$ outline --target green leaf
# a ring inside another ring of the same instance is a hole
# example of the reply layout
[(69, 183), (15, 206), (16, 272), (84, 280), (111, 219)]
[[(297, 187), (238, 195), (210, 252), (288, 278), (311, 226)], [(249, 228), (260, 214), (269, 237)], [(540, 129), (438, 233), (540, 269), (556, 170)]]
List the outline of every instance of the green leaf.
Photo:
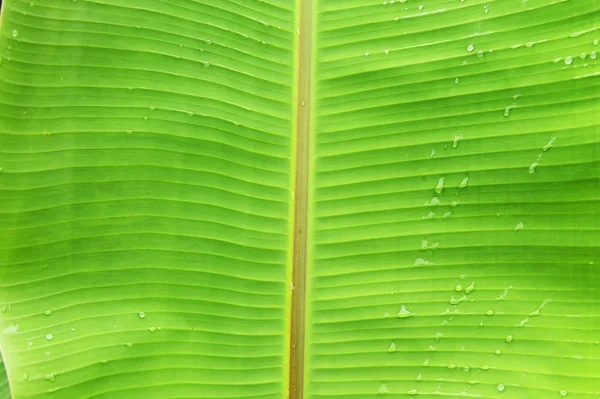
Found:
[(292, 102), (294, 75), (294, 12), (292, 2), (99, 1), (37, 0), (7, 2), (2, 16), (0, 112), (1, 190), (3, 206), (1, 212), (0, 304), (10, 306), (0, 321), (1, 343), (14, 397), (99, 398), (273, 398), (285, 395), (288, 368), (291, 199)]
[(318, 1), (313, 146), (313, 233), (308, 296), (307, 343), (307, 398), (335, 398), (403, 397), (428, 398), (463, 396), (493, 398), (596, 398), (600, 392), (600, 324), (598, 251), (599, 149), (598, 58), (599, 4), (593, 2), (513, 1), (482, 2), (462, 1), (359, 1)]
[[(13, 0), (3, 5), (0, 32), (0, 343), (13, 398), (348, 398), (464, 396), (486, 398), (598, 398), (600, 394), (600, 321), (598, 255), (600, 120), (598, 47), (600, 3), (589, 0), (506, 0), (491, 2), (472, 0), (256, 0)], [(9, 398), (9, 386), (0, 384), (0, 398)]]

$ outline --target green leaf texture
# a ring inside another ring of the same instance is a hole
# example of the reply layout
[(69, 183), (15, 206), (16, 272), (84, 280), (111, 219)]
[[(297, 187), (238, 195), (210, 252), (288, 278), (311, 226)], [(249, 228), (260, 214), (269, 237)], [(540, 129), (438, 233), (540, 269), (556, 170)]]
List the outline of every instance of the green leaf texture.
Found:
[(318, 0), (316, 13), (317, 31), (314, 90), (312, 262), (309, 266), (306, 397), (311, 399), (476, 397), (481, 398), (598, 398), (600, 391), (600, 273), (598, 268), (599, 132), (599, 68), (597, 56), (600, 22), (598, 1), (506, 0), (498, 1), (446, 0), (416, 1)]
[[(294, 211), (297, 107), (311, 114), (311, 140), (309, 198), (304, 397), (308, 399), (419, 398), (459, 397), (527, 399), (568, 398), (597, 399), (600, 395), (600, 323), (598, 235), (600, 181), (599, 78), (600, 2), (593, 0), (32, 0), (14, 0), (4, 4), (0, 36), (0, 342), (14, 399), (286, 398), (288, 394)], [(301, 1), (313, 3), (312, 97), (308, 104), (298, 107), (299, 27)]]
[(10, 389), (6, 372), (4, 363), (2, 359), (0, 359), (1, 366), (0, 369), (0, 398), (4, 399), (8, 399), (11, 397), (10, 394)]
[(0, 267), (1, 343), (14, 398), (282, 398), (287, 390), (289, 307), (292, 151), (295, 14), (293, 2), (118, 0), (16, 0), (4, 4), (0, 44), (0, 196)]

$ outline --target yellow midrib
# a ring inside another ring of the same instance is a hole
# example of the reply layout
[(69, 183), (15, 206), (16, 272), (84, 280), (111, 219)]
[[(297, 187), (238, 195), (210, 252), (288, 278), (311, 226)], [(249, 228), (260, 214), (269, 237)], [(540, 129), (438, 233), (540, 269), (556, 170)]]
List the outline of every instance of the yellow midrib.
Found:
[(294, 135), (295, 140), (294, 193), (293, 200), (294, 212), (292, 268), (291, 322), (289, 382), (289, 389), (288, 398), (293, 399), (302, 399), (304, 394), (304, 362), (306, 283), (308, 199), (309, 162), (311, 107), (312, 109), (311, 93), (312, 51), (313, 29), (313, 0), (298, 0), (298, 16), (297, 23), (298, 29), (296, 67), (297, 86), (296, 105), (296, 117)]

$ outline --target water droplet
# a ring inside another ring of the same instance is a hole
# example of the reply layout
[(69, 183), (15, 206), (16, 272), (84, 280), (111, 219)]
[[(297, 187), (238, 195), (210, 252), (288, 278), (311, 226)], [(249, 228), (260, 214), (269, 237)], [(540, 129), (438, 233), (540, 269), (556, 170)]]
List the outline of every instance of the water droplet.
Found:
[(133, 343), (131, 342), (127, 342), (125, 345), (128, 347), (132, 347), (133, 345)]
[(530, 321), (528, 320), (530, 319), (526, 318), (522, 320), (521, 320), (517, 326), (520, 327), (525, 327), (525, 325)]
[(12, 30), (12, 37), (16, 37), (18, 36), (18, 32), (15, 28), (15, 30)]
[(483, 57), (484, 53), (482, 50), (479, 50), (477, 53), (477, 57)]
[(133, 132), (133, 130), (129, 129), (127, 130), (126, 131), (127, 134), (132, 134)]
[(22, 376), (23, 380), (25, 381), (29, 380), (29, 375), (26, 373), (25, 372)]
[(523, 229), (524, 225), (523, 222), (520, 222), (515, 226), (514, 231), (517, 232), (522, 229)]
[(53, 310), (51, 309), (47, 309), (43, 311), (43, 314), (47, 316), (51, 315), (53, 312)]
[(459, 84), (459, 79), (457, 76), (454, 81), (455, 84)]
[(455, 200), (451, 202), (450, 205), (451, 207), (455, 207), (459, 205), (459, 201), (457, 200)]
[(565, 56), (564, 62), (566, 65), (570, 65), (573, 61), (573, 57), (571, 56), (567, 56), (566, 58)]
[(69, 329), (73, 332), (75, 331), (75, 328), (73, 328)]
[(593, 41), (593, 45), (598, 45), (599, 41), (598, 39), (594, 39)]
[(414, 395), (418, 394), (418, 390), (416, 389), (410, 389), (405, 392), (410, 395)]
[(143, 319), (144, 318), (146, 317), (146, 313), (142, 311), (140, 312), (138, 312), (138, 316)]
[(414, 263), (413, 265), (416, 266), (429, 265), (433, 264), (432, 263), (428, 261), (423, 258), (417, 258)]
[(503, 114), (505, 118), (506, 117), (509, 117), (511, 109), (516, 108), (517, 108), (517, 106), (513, 104), (512, 105), (508, 105), (505, 109)]
[(456, 292), (459, 292), (463, 290), (463, 288), (461, 284), (457, 284), (459, 285), (456, 285), (454, 289), (455, 289)]
[(392, 341), (387, 350), (387, 352), (391, 353), (399, 351), (395, 343), (393, 342)]
[(423, 366), (428, 367), (430, 364), (430, 359), (426, 359), (423, 364)]
[(529, 174), (534, 174), (537, 167), (539, 165), (538, 162), (534, 162), (529, 166), (528, 170)]
[(465, 288), (465, 293), (468, 294), (472, 292), (475, 288), (475, 285), (474, 280), (470, 285)]
[(53, 372), (45, 375), (44, 375), (43, 379), (47, 381), (54, 382), (55, 380), (56, 374)]
[(485, 313), (485, 315), (491, 316), (494, 315), (494, 310), (490, 309), (488, 309)]
[(500, 392), (503, 392), (504, 391), (506, 387), (505, 384), (498, 384), (497, 386), (497, 390)]
[(156, 327), (152, 327), (154, 326), (150, 327), (149, 326), (148, 331), (153, 332), (155, 332), (157, 330)]
[(423, 379), (423, 377), (421, 373), (420, 373), (416, 376), (415, 380), (418, 381), (422, 381)]
[(155, 109), (155, 106), (149, 106), (149, 110), (152, 111), (156, 110)]
[(189, 116), (194, 116), (195, 114), (196, 113), (192, 111), (188, 111), (185, 113)]
[(396, 316), (398, 318), (405, 318), (413, 316), (413, 313), (408, 310), (405, 305), (401, 305), (401, 307)]
[(2, 313), (6, 313), (10, 311), (11, 310), (11, 306), (10, 304), (6, 304), (5, 306), (4, 304), (0, 310)]
[(454, 369), (458, 366), (457, 365), (452, 363), (447, 366), (449, 370), (450, 369)]
[(457, 305), (461, 303), (462, 302), (467, 301), (467, 297), (465, 296), (458, 298), (458, 299), (453, 296), (452, 296), (449, 301), (450, 304), (453, 305)]
[(441, 201), (440, 203), (439, 197), (434, 197), (430, 200), (425, 202), (425, 205), (428, 206), (435, 206), (440, 205)]
[(431, 219), (435, 218), (436, 214), (436, 213), (432, 211), (431, 210), (428, 214), (422, 217), (424, 219)]
[(436, 332), (435, 336), (434, 334), (434, 339), (436, 343), (439, 343), (440, 340), (443, 336), (444, 335), (440, 332)]
[(457, 148), (460, 140), (463, 138), (462, 135), (455, 135), (453, 139), (452, 146), (452, 148)]
[(479, 327), (484, 327), (484, 323), (485, 322), (481, 321), (480, 320)]
[(442, 193), (444, 187), (445, 177), (440, 177), (434, 189), (434, 190), (437, 194), (441, 194), (441, 191)]
[(49, 341), (53, 339), (54, 337), (55, 336), (51, 333), (49, 333), (45, 335), (45, 339)]
[(564, 397), (568, 395), (568, 392), (565, 390), (561, 390), (560, 389), (559, 394)]
[(483, 365), (481, 368), (481, 370), (486, 371), (490, 369), (490, 366), (487, 365)]
[(390, 392), (389, 391), (386, 384), (382, 383), (379, 388), (378, 390), (378, 394), (381, 396), (386, 395)]
[(550, 299), (547, 299), (542, 302), (542, 303), (536, 310), (528, 314), (528, 316), (532, 317), (539, 316), (541, 313), (541, 311), (545, 305), (551, 301)]
[(384, 52), (385, 54), (389, 54), (390, 50), (389, 49), (385, 49)]
[(556, 137), (552, 137), (547, 144), (542, 147), (543, 151), (545, 152), (549, 150), (553, 145), (557, 137), (555, 136)]
[(364, 55), (364, 56), (368, 56), (371, 54), (369, 52), (365, 52)]
[(499, 297), (494, 300), (505, 300), (510, 290), (514, 288), (511, 284), (510, 286), (507, 287)]
[(499, 349), (496, 349), (494, 352), (495, 355), (501, 355), (502, 353), (503, 352)]
[(514, 339), (515, 338), (511, 335), (508, 335), (505, 340), (508, 343), (512, 342)]
[(584, 52), (583, 52), (578, 56), (582, 59), (585, 59), (587, 56), (588, 55)]
[(469, 44), (467, 47), (467, 51), (470, 52), (472, 52), (475, 48), (474, 44)]
[(458, 188), (463, 188), (467, 187), (469, 180), (469, 179), (470, 178), (466, 177), (459, 183)]

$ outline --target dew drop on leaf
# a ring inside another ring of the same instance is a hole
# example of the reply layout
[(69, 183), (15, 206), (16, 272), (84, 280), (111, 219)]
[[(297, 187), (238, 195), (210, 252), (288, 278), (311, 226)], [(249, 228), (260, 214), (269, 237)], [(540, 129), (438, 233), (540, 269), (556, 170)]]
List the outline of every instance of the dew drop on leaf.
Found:
[(443, 190), (445, 181), (445, 177), (440, 177), (434, 189), (434, 190), (437, 194), (441, 194), (441, 193)]
[(470, 293), (475, 289), (475, 285), (474, 280), (470, 285), (465, 288), (465, 293), (469, 294)]
[(387, 350), (387, 352), (391, 353), (399, 351), (398, 350), (397, 345), (393, 342), (392, 341)]
[(386, 384), (382, 383), (379, 388), (378, 390), (378, 394), (381, 396), (386, 395), (390, 392), (389, 391)]
[(396, 316), (398, 318), (405, 318), (413, 316), (413, 313), (408, 310), (405, 305), (401, 305), (401, 307)]
[(523, 222), (519, 222), (515, 227), (514, 229), (516, 233), (517, 232), (523, 228), (524, 226)]

